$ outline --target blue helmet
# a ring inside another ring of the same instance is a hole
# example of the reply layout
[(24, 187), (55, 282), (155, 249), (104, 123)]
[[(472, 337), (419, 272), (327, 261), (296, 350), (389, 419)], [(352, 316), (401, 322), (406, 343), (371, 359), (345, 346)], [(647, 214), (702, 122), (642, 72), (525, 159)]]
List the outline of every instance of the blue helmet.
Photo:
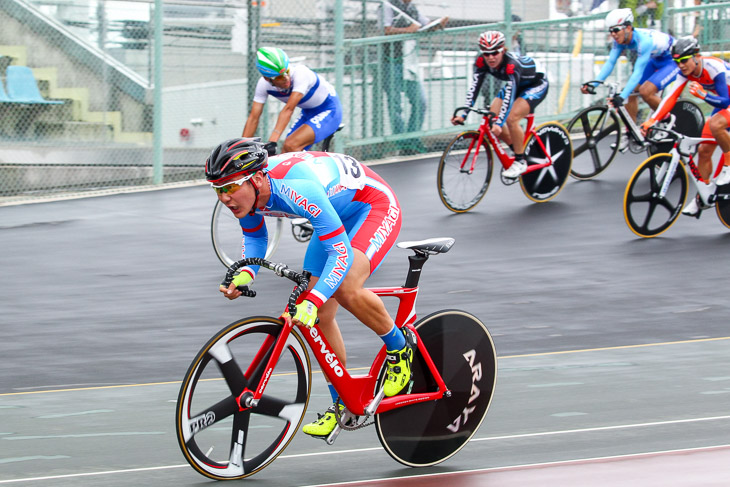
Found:
[(275, 78), (287, 72), (289, 65), (289, 58), (285, 52), (282, 49), (269, 47), (263, 47), (257, 50), (257, 59), (256, 66), (259, 71), (264, 77)]

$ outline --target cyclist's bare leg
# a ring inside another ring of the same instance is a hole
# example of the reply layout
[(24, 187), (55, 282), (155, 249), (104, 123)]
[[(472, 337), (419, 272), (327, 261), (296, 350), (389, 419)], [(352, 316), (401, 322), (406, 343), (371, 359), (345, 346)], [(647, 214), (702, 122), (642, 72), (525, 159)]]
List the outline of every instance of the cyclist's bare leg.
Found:
[(514, 102), (509, 114), (505, 125), (510, 136), (515, 154), (520, 154), (524, 153), (524, 131), (519, 123), (530, 113), (530, 107), (528, 102), (523, 98), (517, 98)]
[(724, 154), (724, 161), (725, 165), (730, 165), (730, 134), (727, 130), (730, 125), (730, 121), (728, 120), (726, 112), (722, 111), (712, 116), (709, 122), (709, 127), (713, 135)]
[(638, 96), (630, 96), (628, 101), (624, 104), (631, 118), (635, 123), (638, 113)]
[(641, 85), (639, 89), (639, 93), (644, 101), (650, 106), (652, 110), (656, 110), (661, 102), (661, 98), (658, 94), (658, 87), (651, 82), (647, 81)]
[[(513, 103), (509, 116), (499, 135), (500, 139), (512, 147), (515, 153), (519, 154), (523, 153), (524, 147), (524, 132), (519, 123), (529, 114), (530, 110), (529, 104), (522, 98), (517, 98)], [(502, 106), (503, 99), (499, 98), (495, 98), (490, 106), (490, 112), (498, 113)]]
[[(336, 320), (336, 314), (340, 306), (335, 298), (331, 298), (324, 303), (318, 310), (319, 325), (320, 329), (324, 334), (332, 349), (343, 365), (346, 365), (346, 349), (339, 326)], [(313, 276), (310, 280), (309, 288), (310, 290), (319, 279)]]
[(363, 252), (357, 249), (353, 249), (354, 261), (345, 278), (333, 296), (341, 306), (354, 315), (357, 319), (379, 335), (383, 335), (392, 330), (393, 322), (381, 298), (368, 289), (364, 288), (365, 281), (370, 275), (370, 262)]
[[(363, 287), (366, 280), (370, 274), (370, 262), (362, 251), (353, 248), (354, 256), (354, 261), (340, 286), (331, 298), (323, 304), (318, 311), (319, 326), (334, 351), (342, 363), (346, 366), (346, 348), (338, 325), (335, 317), (340, 304), (360, 321), (370, 328), (379, 335), (385, 334), (392, 329), (393, 321), (388, 313), (382, 300), (371, 291)], [(310, 290), (319, 278), (313, 277), (309, 284)]]
[[(512, 145), (512, 140), (509, 133), (508, 129), (506, 127), (502, 127), (502, 131), (499, 135), (498, 138), (503, 141), (508, 145)], [(498, 114), (501, 108), (502, 104), (502, 99), (497, 97), (492, 102), (489, 109), (492, 113)]]
[(715, 144), (703, 144), (705, 143), (699, 145), (698, 150), (698, 168), (701, 176), (705, 182), (709, 182), (710, 180), (712, 169), (712, 162), (711, 158), (715, 150), (716, 146)]
[(288, 135), (284, 142), (282, 152), (294, 152), (303, 150), (306, 147), (314, 143), (315, 139), (315, 134), (313, 129), (305, 123), (292, 133)]

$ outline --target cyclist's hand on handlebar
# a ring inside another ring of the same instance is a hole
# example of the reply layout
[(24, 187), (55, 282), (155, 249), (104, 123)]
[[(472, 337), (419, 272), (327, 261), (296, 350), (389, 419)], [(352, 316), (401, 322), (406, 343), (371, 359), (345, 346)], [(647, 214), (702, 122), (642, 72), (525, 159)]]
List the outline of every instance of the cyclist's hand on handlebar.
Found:
[(268, 141), (264, 146), (264, 147), (267, 151), (269, 156), (273, 156), (276, 155), (278, 148), (277, 142), (272, 141)]
[(313, 327), (317, 320), (318, 307), (310, 301), (305, 299), (300, 303), (296, 305), (296, 312), (292, 319), (296, 324), (301, 324), (309, 328)]
[(495, 136), (500, 136), (500, 135), (502, 132), (502, 127), (496, 123), (492, 123), (491, 127), (490, 128), (492, 132)]
[(466, 117), (465, 115), (459, 115), (461, 116), (456, 116), (452, 117), (451, 121), (452, 125), (464, 125)]
[(703, 88), (701, 84), (695, 81), (693, 81), (690, 85), (689, 90), (690, 94), (703, 100), (707, 97), (707, 93)]
[(580, 89), (583, 94), (595, 94), (595, 88), (592, 84), (588, 83), (584, 83), (581, 87)]
[(655, 122), (655, 120), (651, 118), (649, 118), (640, 126), (640, 130), (642, 134), (642, 136), (646, 137), (649, 128), (653, 126)]
[(227, 288), (222, 285), (218, 288), (227, 298), (231, 300), (240, 297), (242, 293), (236, 288), (239, 286), (245, 286), (249, 284), (253, 281), (253, 277), (249, 271), (244, 270), (234, 277), (231, 283)]
[(619, 95), (615, 95), (613, 98), (609, 99), (609, 100), (614, 108), (618, 108), (622, 106), (624, 102), (624, 101), (623, 97)]

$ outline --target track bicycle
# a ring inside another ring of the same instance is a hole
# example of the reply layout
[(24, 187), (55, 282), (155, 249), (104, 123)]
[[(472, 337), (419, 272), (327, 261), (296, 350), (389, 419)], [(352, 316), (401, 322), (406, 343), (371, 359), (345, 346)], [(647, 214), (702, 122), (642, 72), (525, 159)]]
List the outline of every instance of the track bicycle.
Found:
[[(176, 406), (176, 435), (185, 460), (200, 474), (216, 480), (241, 479), (259, 472), (283, 452), (301, 426), (310, 398), (312, 369), (307, 344), (327, 378), (336, 389), (345, 408), (341, 414), (336, 412), (338, 425), (325, 441), (331, 445), (342, 431), (352, 431), (373, 424), (381, 444), (390, 456), (404, 465), (415, 467), (434, 465), (451, 457), (466, 445), (482, 423), (490, 405), (496, 383), (497, 359), (493, 341), (485, 325), (476, 317), (464, 311), (450, 309), (437, 311), (417, 321), (415, 307), (422, 267), (430, 255), (447, 252), (455, 241), (450, 238), (436, 238), (420, 241), (399, 243), (398, 247), (411, 250), (408, 272), (404, 286), (371, 289), (379, 296), (398, 298), (396, 326), (410, 328), (416, 336), (411, 382), (396, 396), (384, 397), (383, 386), (386, 372), (385, 345), (377, 353), (366, 374), (352, 376), (341, 363), (317, 325), (312, 328), (298, 327), (280, 317), (253, 316), (233, 322), (211, 338), (195, 357), (183, 379)], [(288, 310), (293, 315), (297, 296), (307, 288), (309, 276), (260, 258), (238, 260), (228, 271), (224, 283), (230, 283), (237, 268), (247, 265), (259, 265), (295, 282), (296, 286), (288, 301)], [(245, 295), (254, 296), (256, 291), (239, 287)]]
[[(603, 172), (612, 162), (620, 149), (620, 139), (622, 132), (622, 122), (628, 135), (629, 144), (627, 150), (637, 154), (648, 150), (649, 155), (669, 152), (672, 146), (669, 142), (660, 143), (652, 142), (642, 135), (640, 129), (630, 116), (625, 106), (616, 107), (604, 102), (581, 110), (568, 124), (567, 128), (573, 142), (573, 164), (570, 176), (579, 180), (591, 179)], [(693, 137), (700, 136), (704, 123), (704, 116), (699, 106), (688, 100), (678, 100), (670, 113), (670, 119), (658, 122), (657, 126), (676, 130), (681, 133)], [(596, 94), (594, 85), (604, 85), (608, 90), (607, 99), (611, 99), (619, 92), (617, 83), (594, 80), (586, 83), (590, 94)]]
[(497, 115), (490, 111), (464, 106), (454, 110), (454, 117), (461, 111), (475, 112), (483, 116), (482, 122), (477, 130), (464, 131), (456, 136), (447, 146), (440, 159), (437, 175), (437, 189), (442, 203), (451, 211), (458, 213), (469, 211), (477, 205), (484, 196), (490, 184), (493, 168), (493, 150), (502, 166), (501, 179), (504, 185), (511, 185), (519, 181), (524, 194), (534, 202), (545, 202), (555, 197), (564, 186), (571, 168), (572, 160), (572, 150), (570, 138), (565, 128), (557, 122), (546, 122), (534, 128), (534, 114), (529, 114), (526, 118), (524, 152), (528, 168), (519, 178), (505, 178), (502, 173), (511, 166), (515, 158), (508, 154), (490, 128)]
[[(652, 155), (637, 167), (627, 185), (624, 196), (624, 212), (625, 220), (632, 232), (641, 237), (654, 237), (664, 232), (675, 222), (683, 207), (688, 194), (688, 177), (685, 167), (689, 167), (691, 178), (697, 190), (698, 207), (706, 209), (714, 205), (718, 217), (725, 227), (730, 228), (730, 185), (717, 187), (714, 182), (708, 184), (698, 181), (701, 177), (693, 156), (699, 143), (717, 144), (714, 138), (689, 137), (676, 131), (651, 126), (647, 134), (650, 138), (661, 138), (663, 142), (669, 141), (674, 144), (670, 152)], [(713, 182), (722, 170), (722, 156), (713, 163)]]
[[(239, 260), (242, 254), (241, 250), (242, 234), (240, 225), (235, 218), (218, 199), (215, 204), (211, 219), (211, 238), (214, 250), (219, 260), (227, 267)], [(267, 226), (268, 236), (267, 250), (264, 258), (269, 259), (277, 250), (282, 234), (285, 216), (266, 216), (265, 221)], [(310, 222), (304, 218), (293, 218), (291, 222), (291, 231), (296, 241), (304, 243), (310, 240), (314, 231)], [(343, 129), (345, 125), (341, 124), (335, 132), (323, 140), (320, 150), (324, 152), (328, 152), (335, 134)]]

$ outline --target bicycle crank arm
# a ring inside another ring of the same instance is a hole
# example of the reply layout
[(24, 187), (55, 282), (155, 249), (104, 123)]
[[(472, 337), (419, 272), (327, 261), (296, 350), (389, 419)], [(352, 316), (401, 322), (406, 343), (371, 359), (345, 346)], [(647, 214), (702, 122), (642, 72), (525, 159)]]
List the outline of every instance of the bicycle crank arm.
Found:
[[(338, 423), (332, 432), (325, 438), (325, 442), (329, 445), (333, 444), (343, 429)], [(348, 424), (352, 419), (353, 423), (357, 418), (357, 416), (353, 414), (348, 410), (345, 410), (341, 418), (343, 424)]]
[(383, 389), (381, 388), (379, 392), (365, 409), (364, 413), (368, 417), (373, 416), (377, 410), (380, 404), (383, 399), (385, 394)]

